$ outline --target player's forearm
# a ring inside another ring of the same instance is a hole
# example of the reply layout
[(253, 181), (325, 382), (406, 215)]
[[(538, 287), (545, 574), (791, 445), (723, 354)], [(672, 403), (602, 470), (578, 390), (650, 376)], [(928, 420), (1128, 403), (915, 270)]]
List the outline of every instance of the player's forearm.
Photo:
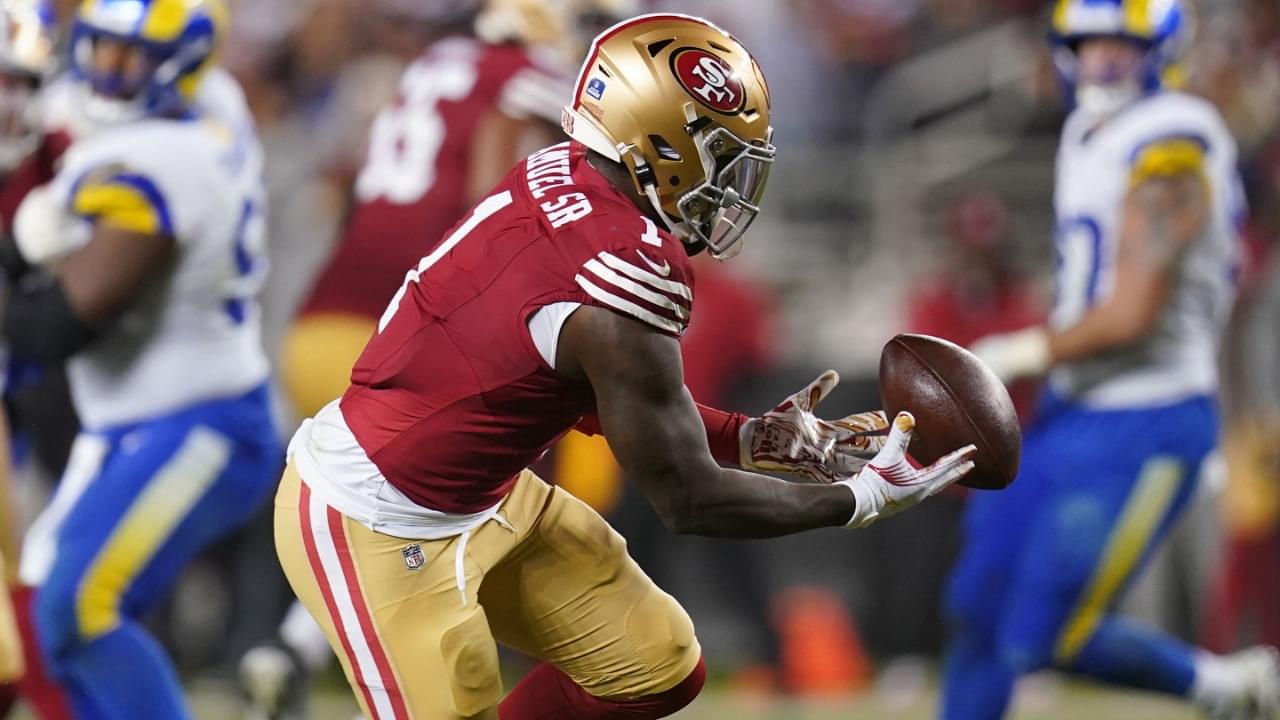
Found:
[(669, 508), (663, 519), (673, 531), (682, 534), (731, 538), (771, 538), (826, 527), (842, 527), (853, 517), (856, 503), (848, 488), (837, 485), (788, 482), (764, 475), (729, 469), (720, 469), (716, 475), (698, 481), (698, 489), (688, 492), (679, 507)]
[[(739, 436), (743, 425), (750, 419), (746, 415), (720, 410), (698, 403), (697, 409), (706, 431), (707, 442), (714, 460), (723, 465), (739, 466), (741, 459), (741, 453)], [(598, 415), (590, 414), (583, 417), (575, 427), (578, 431), (588, 435), (603, 435)]]
[(1062, 331), (1050, 333), (1048, 337), (1049, 354), (1051, 363), (1072, 362), (1114, 350), (1139, 341), (1155, 328), (1163, 302), (1164, 292), (1160, 287), (1133, 287), (1131, 283), (1126, 283), (1104, 303), (1092, 309), (1077, 323)]

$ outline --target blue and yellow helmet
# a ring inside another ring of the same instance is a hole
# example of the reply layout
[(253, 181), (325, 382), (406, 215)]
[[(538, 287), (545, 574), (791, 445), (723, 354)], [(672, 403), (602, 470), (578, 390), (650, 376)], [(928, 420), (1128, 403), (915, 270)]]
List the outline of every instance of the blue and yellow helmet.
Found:
[(1073, 89), (1077, 81), (1075, 48), (1081, 40), (1092, 37), (1118, 37), (1128, 39), (1145, 48), (1147, 53), (1143, 82), (1146, 90), (1153, 91), (1170, 82), (1176, 74), (1176, 61), (1185, 48), (1190, 32), (1190, 18), (1180, 0), (1058, 0), (1053, 13), (1050, 38), (1053, 45), (1055, 63), (1069, 89)]
[[(217, 49), (228, 25), (228, 13), (222, 0), (83, 0), (74, 21), (70, 39), (72, 72), (91, 89), (96, 102), (110, 108), (111, 119), (127, 119), (148, 115), (178, 114), (190, 108), (201, 79), (214, 62)], [(116, 72), (102, 72), (95, 67), (95, 47), (104, 40), (109, 40), (128, 47), (144, 60), (133, 64), (140, 68), (139, 77), (127, 78)]]

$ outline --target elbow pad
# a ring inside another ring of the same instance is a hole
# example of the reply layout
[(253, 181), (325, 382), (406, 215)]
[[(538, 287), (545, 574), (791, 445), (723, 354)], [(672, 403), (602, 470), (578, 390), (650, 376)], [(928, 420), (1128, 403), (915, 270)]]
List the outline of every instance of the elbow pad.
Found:
[(12, 294), (4, 308), (2, 325), (3, 333), (14, 355), (40, 362), (61, 362), (86, 347), (95, 339), (97, 333), (74, 312), (61, 281), (50, 276), (31, 278)]

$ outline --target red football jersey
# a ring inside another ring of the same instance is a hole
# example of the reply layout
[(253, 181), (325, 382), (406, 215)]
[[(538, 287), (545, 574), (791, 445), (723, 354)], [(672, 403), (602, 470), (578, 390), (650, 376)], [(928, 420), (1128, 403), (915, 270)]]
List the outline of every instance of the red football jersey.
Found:
[(693, 299), (691, 265), (682, 243), (661, 229), (588, 163), (584, 146), (564, 142), (534, 154), (521, 163), (408, 274), (383, 315), (378, 330), (353, 368), (352, 384), (341, 400), (342, 415), (363, 450), (387, 480), (413, 501), (428, 508), (457, 513), (476, 513), (500, 502), (519, 473), (595, 407), (590, 385), (569, 382), (555, 373), (538, 352), (528, 328), (529, 318), (541, 307), (562, 301), (602, 307), (642, 322), (660, 332), (679, 337), (687, 326)]
[(554, 65), (541, 61), (528, 49), (514, 44), (490, 45), (468, 37), (451, 37), (435, 43), (404, 72), (396, 100), (378, 114), (371, 128), (368, 156), (355, 184), (355, 204), (338, 245), (304, 306), (304, 311), (345, 312), (376, 318), (401, 282), (405, 269), (417, 262), (469, 208), (468, 173), (474, 131), (483, 117), (496, 109), (513, 118), (540, 117), (557, 124), (568, 89), (567, 80)]
[(31, 190), (52, 181), (56, 173), (58, 162), (71, 143), (70, 137), (62, 132), (51, 132), (43, 135), (37, 148), (19, 163), (0, 183), (0, 219), (6, 232), (13, 227), (18, 208)]

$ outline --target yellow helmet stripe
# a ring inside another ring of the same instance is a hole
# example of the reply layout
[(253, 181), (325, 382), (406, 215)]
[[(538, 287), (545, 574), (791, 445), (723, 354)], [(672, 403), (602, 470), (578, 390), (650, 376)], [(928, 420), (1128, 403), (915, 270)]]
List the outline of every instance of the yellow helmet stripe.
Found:
[(147, 9), (140, 31), (141, 37), (145, 40), (156, 42), (167, 42), (173, 40), (184, 30), (188, 17), (188, 10), (194, 4), (181, 0), (152, 0)]
[(1150, 37), (1154, 30), (1151, 23), (1150, 0), (1125, 0), (1124, 5), (1124, 23), (1126, 32), (1135, 36), (1145, 38)]
[(1052, 21), (1052, 25), (1056, 32), (1064, 35), (1067, 31), (1067, 21), (1071, 4), (1071, 0), (1058, 0), (1057, 4), (1054, 10)]

